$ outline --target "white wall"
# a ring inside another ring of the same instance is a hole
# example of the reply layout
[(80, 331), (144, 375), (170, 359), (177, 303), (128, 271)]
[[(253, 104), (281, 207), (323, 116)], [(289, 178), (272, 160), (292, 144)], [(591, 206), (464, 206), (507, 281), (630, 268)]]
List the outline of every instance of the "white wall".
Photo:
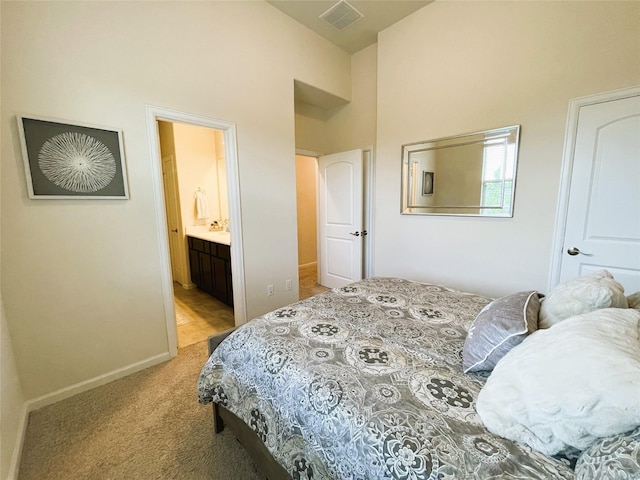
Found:
[[(236, 123), (237, 129), (242, 208), (247, 309), (249, 318), (294, 300), (295, 291), (284, 292), (285, 279), (297, 276), (295, 192), (293, 81), (294, 77), (343, 98), (350, 98), (350, 56), (264, 2), (2, 2), (1, 156), (2, 293), (18, 371), (25, 399), (39, 398), (165, 354), (168, 350), (162, 298), (159, 253), (152, 180), (154, 159), (150, 159), (145, 107), (149, 104)], [(131, 200), (101, 201), (28, 200), (15, 120), (18, 112), (88, 122), (123, 129)], [(275, 296), (266, 297), (266, 284), (275, 284)]]
[[(495, 296), (525, 289), (547, 289), (568, 104), (571, 98), (640, 84), (640, 2), (494, 2), (436, 1), (378, 35), (378, 117), (376, 190), (375, 273), (435, 282)], [(400, 152), (403, 144), (515, 124), (522, 125), (514, 215), (513, 219), (425, 216), (400, 216)]]

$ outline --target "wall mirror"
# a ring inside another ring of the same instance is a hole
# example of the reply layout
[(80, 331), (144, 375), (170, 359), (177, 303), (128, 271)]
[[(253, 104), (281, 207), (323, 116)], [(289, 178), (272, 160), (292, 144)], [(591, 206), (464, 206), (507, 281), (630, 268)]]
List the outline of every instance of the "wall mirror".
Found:
[(404, 145), (402, 149), (402, 214), (435, 215), (458, 215), (504, 217), (512, 217), (516, 174), (520, 125)]

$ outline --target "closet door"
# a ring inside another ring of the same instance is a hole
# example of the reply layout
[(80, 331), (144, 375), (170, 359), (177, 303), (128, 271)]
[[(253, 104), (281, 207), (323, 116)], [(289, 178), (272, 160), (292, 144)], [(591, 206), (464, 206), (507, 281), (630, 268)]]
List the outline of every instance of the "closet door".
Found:
[(640, 290), (640, 92), (621, 98), (580, 105), (577, 109), (575, 129), (568, 140), (570, 168), (566, 170), (570, 177), (563, 240), (558, 247), (562, 248), (558, 282), (601, 269), (608, 269), (624, 287), (628, 294)]

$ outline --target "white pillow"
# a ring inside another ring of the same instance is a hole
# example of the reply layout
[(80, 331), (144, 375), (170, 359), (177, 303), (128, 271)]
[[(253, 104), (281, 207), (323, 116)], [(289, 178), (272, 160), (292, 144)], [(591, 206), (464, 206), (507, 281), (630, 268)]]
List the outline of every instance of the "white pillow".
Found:
[(601, 270), (592, 274), (581, 276), (559, 284), (553, 288), (542, 302), (540, 310), (538, 328), (543, 329), (561, 321), (576, 315), (589, 312), (597, 309), (613, 307), (618, 308), (628, 308), (627, 299), (624, 294), (624, 287), (614, 279), (608, 270)]
[(571, 447), (583, 450), (598, 438), (626, 432), (640, 425), (640, 311), (633, 309), (619, 309), (611, 308), (598, 310), (570, 318), (546, 330), (537, 330), (504, 356), (494, 369), (478, 396), (476, 408), (485, 425), (491, 432), (527, 445), (547, 455), (552, 455)]

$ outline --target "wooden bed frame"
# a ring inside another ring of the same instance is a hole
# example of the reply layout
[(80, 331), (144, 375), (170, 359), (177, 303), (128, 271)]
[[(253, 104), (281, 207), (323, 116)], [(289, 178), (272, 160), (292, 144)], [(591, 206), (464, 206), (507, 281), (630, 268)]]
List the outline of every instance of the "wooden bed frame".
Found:
[[(215, 433), (221, 433), (226, 426), (233, 433), (237, 440), (245, 449), (255, 462), (260, 472), (265, 476), (267, 480), (291, 480), (291, 477), (285, 469), (275, 460), (262, 441), (252, 429), (243, 421), (223, 406), (214, 402), (213, 405), (213, 420)], [(209, 356), (224, 339), (236, 329), (231, 329), (223, 332), (208, 339)]]

